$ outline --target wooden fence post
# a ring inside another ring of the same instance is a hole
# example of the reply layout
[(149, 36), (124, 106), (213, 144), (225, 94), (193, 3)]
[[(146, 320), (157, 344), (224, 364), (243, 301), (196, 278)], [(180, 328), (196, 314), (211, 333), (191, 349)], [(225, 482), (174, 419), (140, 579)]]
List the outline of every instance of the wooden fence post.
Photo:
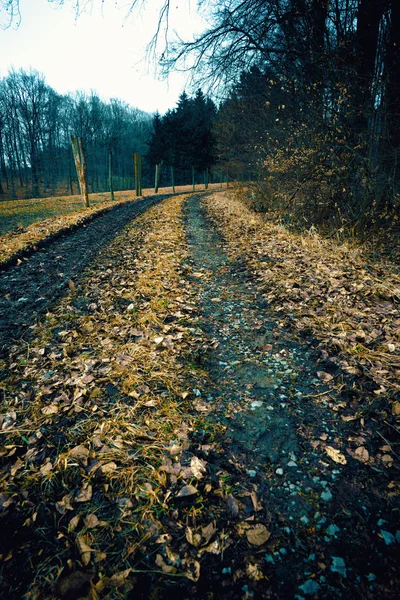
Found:
[(171, 175), (171, 179), (172, 191), (174, 195), (175, 193), (175, 186), (174, 171), (174, 167), (172, 166), (170, 167)]
[(82, 194), (86, 207), (90, 207), (86, 178), (86, 161), (83, 149), (82, 139), (71, 135), (71, 141), (75, 164), (77, 172), (81, 194)]
[(159, 164), (156, 165), (155, 178), (155, 193), (158, 193), (158, 190), (160, 185), (162, 170), (163, 164), (163, 160), (161, 160)]
[(136, 196), (138, 197), (142, 195), (142, 170), (141, 157), (138, 153), (134, 153), (134, 166), (135, 182)]
[(109, 181), (110, 193), (110, 197), (111, 201), (114, 201), (114, 197), (113, 178), (113, 159), (112, 150), (110, 150), (109, 153)]

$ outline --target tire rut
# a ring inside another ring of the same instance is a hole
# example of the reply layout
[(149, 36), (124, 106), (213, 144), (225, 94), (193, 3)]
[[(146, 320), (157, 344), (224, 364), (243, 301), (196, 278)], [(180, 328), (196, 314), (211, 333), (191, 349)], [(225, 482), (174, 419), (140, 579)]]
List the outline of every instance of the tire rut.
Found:
[(70, 233), (67, 233), (33, 254), (19, 264), (7, 270), (0, 278), (0, 357), (7, 354), (9, 345), (21, 338), (29, 339), (29, 328), (59, 299), (67, 292), (69, 281), (78, 282), (82, 273), (102, 248), (109, 244), (129, 222), (155, 204), (163, 200), (167, 196), (158, 196), (135, 201), (115, 208)]
[[(394, 509), (375, 494), (367, 482), (371, 477), (364, 468), (351, 462), (344, 466), (329, 460), (324, 452), (316, 451), (315, 441), (322, 439), (333, 445), (347, 439), (346, 424), (339, 422), (323, 397), (324, 388), (316, 377), (318, 357), (309, 344), (298, 340), (268, 313), (268, 307), (257, 292), (255, 283), (244, 265), (230, 261), (224, 249), (224, 242), (208, 217), (200, 197), (193, 197), (186, 202), (185, 221), (191, 255), (192, 281), (199, 293), (200, 325), (209, 338), (212, 350), (202, 357), (201, 367), (210, 375), (211, 383), (204, 382), (200, 400), (209, 418), (226, 426), (223, 457), (218, 457), (219, 465), (241, 481), (243, 487), (254, 490), (263, 508), (256, 509), (255, 520), (268, 526), (276, 540), (275, 551), (265, 553), (265, 559), (271, 567), (270, 583), (276, 596), (268, 592), (260, 597), (302, 597), (309, 595), (327, 598), (373, 598), (385, 588), (385, 575), (378, 584), (378, 572), (384, 574), (387, 563), (395, 565), (394, 550), (386, 546), (378, 537), (379, 524), (391, 522), (395, 529)], [(377, 473), (375, 484), (385, 485)], [(374, 545), (364, 544), (367, 538), (374, 539)]]

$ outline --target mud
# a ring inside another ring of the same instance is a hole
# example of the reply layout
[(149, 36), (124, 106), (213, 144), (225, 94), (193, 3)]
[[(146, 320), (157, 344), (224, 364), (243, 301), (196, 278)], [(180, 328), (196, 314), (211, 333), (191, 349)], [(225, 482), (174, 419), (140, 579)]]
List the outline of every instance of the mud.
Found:
[(75, 230), (65, 234), (27, 257), (0, 275), (0, 356), (7, 354), (8, 346), (20, 338), (28, 340), (31, 326), (60, 298), (66, 293), (70, 281), (77, 285), (83, 271), (93, 260), (100, 250), (112, 241), (127, 224), (154, 204), (166, 197), (161, 195), (147, 198), (119, 206)]
[[(268, 307), (257, 292), (255, 283), (243, 264), (231, 262), (224, 250), (224, 243), (208, 217), (199, 196), (186, 203), (185, 221), (191, 254), (192, 282), (198, 288), (202, 327), (209, 337), (213, 349), (201, 358), (201, 367), (210, 375), (210, 382), (205, 381), (201, 393), (209, 418), (225, 425), (224, 455), (214, 459), (219, 466), (232, 474), (233, 481), (240, 481), (243, 488), (256, 490), (260, 505), (255, 520), (268, 526), (275, 538), (274, 550), (265, 553), (264, 560), (269, 566), (268, 583), (256, 584), (248, 597), (240, 590), (240, 597), (319, 598), (370, 598), (395, 596), (388, 583), (395, 572), (396, 543), (387, 546), (380, 532), (382, 528), (396, 534), (396, 507), (379, 492), (388, 485), (390, 478), (386, 473), (376, 472), (350, 458), (346, 465), (336, 464), (311, 444), (321, 438), (334, 445), (345, 443), (349, 435), (348, 426), (339, 420), (324, 400), (324, 387), (316, 376), (320, 360), (311, 340), (296, 339), (279, 321), (279, 316), (269, 313)], [(247, 561), (242, 556), (232, 560), (237, 569)]]

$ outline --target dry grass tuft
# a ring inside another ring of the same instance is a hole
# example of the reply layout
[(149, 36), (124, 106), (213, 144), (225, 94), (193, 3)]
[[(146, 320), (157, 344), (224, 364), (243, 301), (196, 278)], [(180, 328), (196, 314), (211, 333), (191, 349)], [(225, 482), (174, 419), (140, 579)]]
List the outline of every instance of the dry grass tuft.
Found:
[(372, 389), (376, 397), (385, 399), (386, 415), (397, 409), (396, 395), (400, 388), (399, 380), (400, 368), (400, 279), (396, 265), (388, 263), (371, 263), (365, 257), (361, 248), (350, 244), (337, 245), (334, 240), (326, 240), (312, 230), (305, 234), (291, 233), (282, 226), (265, 222), (261, 215), (254, 212), (233, 194), (224, 193), (211, 196), (205, 200), (209, 213), (227, 240), (229, 252), (236, 258), (245, 259), (257, 279), (263, 295), (279, 319), (293, 327), (300, 333), (309, 333), (319, 340), (330, 356), (330, 360), (348, 374), (365, 376), (373, 382)]
[[(3, 365), (8, 375), (2, 380), (3, 410), (0, 416), (2, 462), (0, 508), (7, 511), (13, 535), (25, 540), (22, 550), (11, 543), (3, 545), (3, 585), (6, 589), (19, 569), (26, 570), (26, 577), (19, 579), (16, 592), (35, 599), (45, 592), (52, 593), (64, 576), (66, 586), (73, 585), (74, 572), (93, 567), (97, 582), (92, 584), (94, 597), (110, 584), (106, 576), (113, 576), (125, 594), (128, 588), (126, 570), (149, 568), (141, 563), (148, 547), (163, 532), (164, 524), (175, 509), (172, 501), (181, 487), (197, 480), (188, 467), (180, 477), (178, 468), (174, 477), (160, 467), (166, 459), (178, 462), (188, 445), (188, 435), (195, 426), (195, 417), (191, 417), (190, 356), (204, 341), (195, 331), (195, 299), (182, 275), (180, 263), (187, 256), (181, 211), (185, 196), (171, 198), (140, 217), (102, 253), (81, 286), (58, 304), (36, 331), (37, 337), (29, 347), (16, 346), (11, 349), (10, 362)], [(201, 514), (201, 496), (187, 508)], [(150, 551), (151, 568), (158, 570)]]

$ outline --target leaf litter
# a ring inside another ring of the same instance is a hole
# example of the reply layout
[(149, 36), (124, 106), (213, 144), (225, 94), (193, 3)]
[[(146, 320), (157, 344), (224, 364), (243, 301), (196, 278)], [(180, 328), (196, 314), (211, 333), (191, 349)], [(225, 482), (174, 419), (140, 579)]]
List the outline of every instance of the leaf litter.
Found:
[[(392, 456), (393, 440), (379, 442), (381, 450), (367, 460), (360, 448), (372, 447), (369, 420), (359, 407), (337, 407), (341, 382), (325, 359), (315, 369), (312, 383), (296, 401), (296, 372), (299, 362), (286, 338), (283, 310), (273, 331), (264, 326), (267, 319), (258, 306), (250, 309), (239, 293), (232, 301), (214, 272), (213, 260), (228, 277), (232, 267), (258, 278), (250, 259), (245, 268), (233, 258), (239, 241), (228, 235), (236, 216), (224, 197), (214, 195), (207, 206), (226, 237), (209, 263), (192, 267), (182, 217), (183, 197), (174, 197), (144, 214), (101, 253), (80, 282), (41, 322), (30, 345), (16, 344), (4, 368), (2, 425), (0, 518), (8, 526), (0, 549), (2, 584), (6, 597), (47, 598), (117, 597), (186, 594), (273, 598), (322, 590), (340, 598), (351, 589), (359, 589), (365, 598), (395, 597), (393, 568), (386, 554), (378, 560), (375, 545), (385, 544), (382, 533), (371, 541), (368, 568), (377, 570), (385, 563), (387, 582), (368, 580), (361, 571), (356, 582), (358, 564), (345, 555), (353, 549), (346, 532), (366, 534), (364, 523), (346, 512), (351, 503), (346, 495), (359, 493), (361, 512), (370, 486), (380, 477), (385, 488), (385, 501), (396, 498), (396, 486), (379, 456)], [(295, 420), (296, 403), (304, 402), (313, 418), (324, 413), (317, 422)], [(252, 323), (252, 348), (248, 351), (240, 315), (243, 308)], [(217, 371), (232, 390), (226, 403), (214, 390)], [(203, 291), (209, 286), (213, 313), (205, 324)], [(241, 352), (223, 360), (230, 336)], [(355, 481), (346, 490), (340, 469), (351, 469)], [(280, 432), (288, 424), (287, 454), (281, 437), (273, 437), (274, 424)], [(271, 362), (273, 372), (257, 372), (260, 357)], [(393, 522), (381, 505), (385, 535)], [(236, 437), (238, 419), (242, 419), (242, 437)], [(361, 478), (358, 470), (375, 467)], [(355, 422), (338, 419), (356, 414)], [(236, 389), (248, 391), (235, 399)], [(335, 376), (319, 378), (318, 371)], [(223, 321), (228, 306), (229, 325)], [(289, 431), (297, 423), (296, 437)]]

